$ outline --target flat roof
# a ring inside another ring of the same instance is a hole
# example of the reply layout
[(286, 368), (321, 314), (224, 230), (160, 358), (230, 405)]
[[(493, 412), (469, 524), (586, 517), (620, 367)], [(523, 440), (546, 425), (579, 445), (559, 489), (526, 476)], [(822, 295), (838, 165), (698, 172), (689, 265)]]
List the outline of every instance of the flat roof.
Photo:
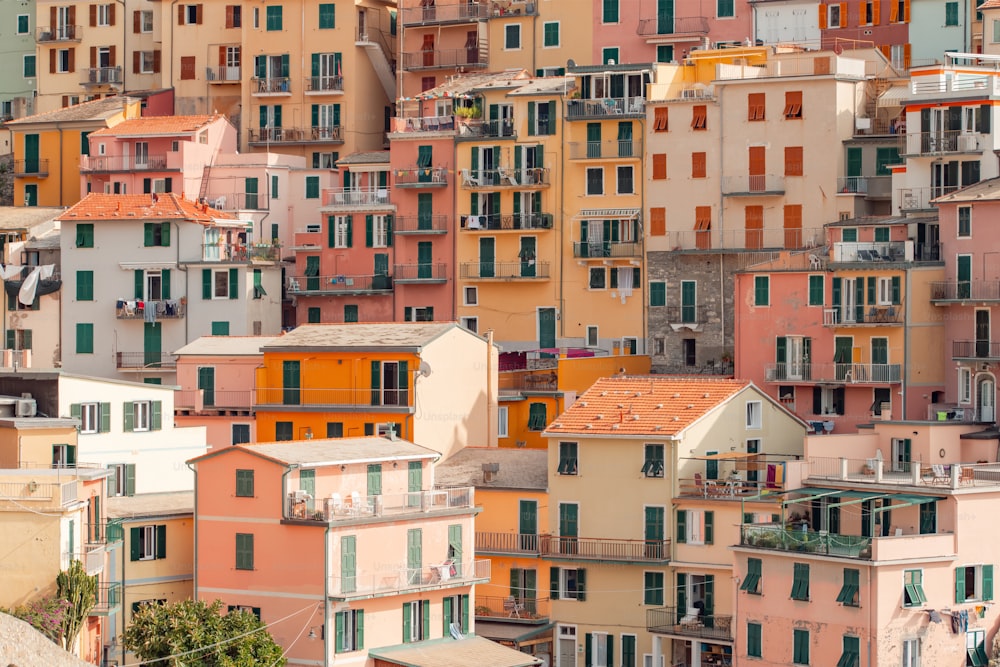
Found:
[(308, 348), (325, 348), (331, 350), (379, 349), (384, 347), (387, 351), (396, 350), (415, 350), (429, 343), (449, 329), (460, 328), (464, 331), (469, 331), (452, 322), (429, 322), (423, 323), (400, 322), (394, 323), (305, 324), (301, 325), (264, 346), (264, 351), (289, 350)]
[(105, 508), (108, 518), (121, 518), (125, 519), (155, 516), (193, 514), (194, 508), (194, 490), (140, 494), (132, 496), (117, 496), (107, 498)]
[(174, 351), (174, 355), (262, 356), (261, 348), (279, 338), (274, 336), (203, 336)]
[(307, 468), (316, 468), (344, 464), (370, 461), (435, 459), (441, 455), (437, 452), (405, 440), (380, 437), (315, 439), (239, 445), (215, 450), (190, 460), (190, 463), (240, 450), (289, 465), (293, 464)]
[[(548, 449), (519, 449), (488, 447), (465, 447), (435, 466), (435, 486), (441, 488), (474, 486), (480, 488), (501, 488), (545, 491), (547, 487), (548, 476), (547, 461)], [(484, 481), (483, 464), (497, 464), (498, 468), (491, 482)]]
[(543, 664), (541, 660), (530, 655), (502, 645), (480, 636), (470, 636), (458, 640), (446, 638), (373, 649), (369, 649), (369, 655), (377, 659), (405, 667), (468, 667), (472, 665), (485, 665), (491, 667), (531, 667)]

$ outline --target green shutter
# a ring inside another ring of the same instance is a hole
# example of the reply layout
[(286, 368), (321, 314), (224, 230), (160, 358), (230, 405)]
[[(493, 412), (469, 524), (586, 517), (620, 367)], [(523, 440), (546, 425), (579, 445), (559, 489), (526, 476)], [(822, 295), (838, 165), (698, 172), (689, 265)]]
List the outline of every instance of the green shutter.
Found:
[(675, 541), (682, 544), (686, 542), (686, 522), (687, 510), (676, 510), (676, 520)]
[(407, 643), (411, 642), (411, 634), (410, 629), (412, 618), (411, 603), (408, 602), (403, 604), (403, 643)]
[(993, 598), (993, 564), (985, 564), (981, 566), (982, 570), (982, 601), (991, 601)]
[[(776, 337), (776, 363), (783, 364), (787, 362), (787, 337)], [(779, 368), (779, 374), (781, 371)]]
[(714, 511), (704, 511), (704, 544), (713, 544), (714, 540)]
[(450, 630), (450, 625), (452, 621), (453, 607), (455, 598), (451, 597), (445, 597), (442, 602), (442, 614), (443, 622), (442, 637), (446, 637), (449, 636)]
[(155, 555), (156, 559), (162, 559), (166, 558), (167, 552), (166, 525), (157, 525), (155, 530), (156, 534), (156, 546)]
[(651, 282), (649, 286), (650, 292), (650, 306), (653, 307), (666, 305), (666, 284), (660, 280), (655, 282)]
[(212, 298), (212, 273), (211, 269), (202, 269), (202, 298), (208, 300)]
[(899, 276), (893, 276), (891, 279), (891, 298), (892, 304), (897, 305), (901, 303), (901, 296), (900, 291), (901, 285)]
[(134, 429), (134, 409), (132, 401), (127, 401), (123, 403), (123, 413), (124, 417), (123, 422), (123, 430), (126, 432), (132, 432)]
[(140, 542), (140, 528), (134, 527), (130, 529), (130, 561), (137, 561), (141, 559)]
[(230, 268), (228, 273), (229, 275), (229, 299), (238, 299), (238, 269), (234, 268)]
[(585, 659), (584, 663), (585, 667), (593, 667), (592, 645), (593, 637), (592, 633), (585, 633)]
[(356, 536), (342, 536), (341, 541), (341, 593), (348, 593), (356, 591)]
[(966, 601), (965, 592), (966, 585), (965, 576), (965, 567), (957, 567), (955, 571), (955, 603), (963, 603)]
[(873, 276), (868, 276), (867, 281), (867, 297), (869, 305), (875, 305), (876, 301), (876, 278)]
[(586, 601), (586, 570), (580, 567), (577, 571), (577, 599), (580, 601)]
[(369, 214), (365, 216), (366, 242), (366, 247), (373, 248), (373, 215)]
[(345, 617), (349, 612), (340, 612), (335, 614), (335, 653), (340, 653), (345, 651), (345, 638), (344, 634), (345, 630)]
[(422, 617), (422, 639), (429, 639), (430, 633), (430, 600), (423, 600), (422, 603), (423, 610)]
[(143, 269), (136, 269), (134, 272), (134, 298), (140, 300), (144, 299), (145, 296), (144, 291), (144, 286), (145, 274)]
[(560, 596), (560, 568), (556, 567), (550, 567), (550, 599), (554, 600), (558, 600)]
[(135, 495), (135, 479), (136, 473), (135, 464), (127, 464), (125, 467), (125, 496), (131, 497)]
[(151, 247), (155, 245), (154, 232), (154, 223), (144, 223), (144, 247)]

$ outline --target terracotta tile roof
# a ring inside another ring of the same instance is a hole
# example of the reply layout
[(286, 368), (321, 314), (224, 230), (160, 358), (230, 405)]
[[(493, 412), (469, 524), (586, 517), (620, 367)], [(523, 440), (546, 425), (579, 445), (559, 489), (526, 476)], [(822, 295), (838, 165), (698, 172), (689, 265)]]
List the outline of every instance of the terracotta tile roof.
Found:
[(449, 81), (413, 96), (417, 99), (433, 99), (471, 93), (476, 91), (494, 88), (510, 88), (517, 87), (532, 78), (527, 71), (521, 68), (511, 68), (504, 71), (475, 73), (456, 76)]
[(988, 0), (977, 7), (977, 10), (990, 9), (1000, 8), (1000, 0)]
[(115, 126), (106, 128), (94, 132), (89, 136), (135, 136), (158, 135), (177, 135), (193, 133), (223, 117), (220, 115), (194, 115), (190, 116), (168, 116), (146, 117), (125, 120)]
[(730, 398), (751, 385), (750, 381), (731, 379), (712, 379), (653, 376), (604, 377), (600, 379), (564, 412), (551, 423), (546, 430), (549, 435), (566, 433), (592, 435), (602, 434), (675, 436)]
[(172, 193), (163, 193), (155, 196), (148, 194), (138, 194), (122, 195), (98, 193), (90, 193), (86, 197), (59, 216), (59, 221), (104, 220), (137, 219), (141, 220), (160, 219), (180, 219), (209, 224), (214, 219), (228, 219), (235, 220), (234, 216), (182, 198)]
[[(993, 201), (1000, 199), (1000, 177), (995, 177), (981, 181), (948, 194), (934, 199), (933, 202), (938, 203), (960, 202)], [(991, 0), (998, 3), (996, 7), (1000, 8), (1000, 0)]]
[(75, 105), (29, 116), (8, 122), (7, 125), (29, 124), (43, 122), (65, 122), (72, 121), (103, 120), (123, 111), (128, 104), (137, 102), (139, 100), (129, 97), (114, 96)]
[(336, 165), (367, 164), (389, 163), (389, 151), (369, 151), (367, 152), (358, 152), (344, 157), (338, 160)]

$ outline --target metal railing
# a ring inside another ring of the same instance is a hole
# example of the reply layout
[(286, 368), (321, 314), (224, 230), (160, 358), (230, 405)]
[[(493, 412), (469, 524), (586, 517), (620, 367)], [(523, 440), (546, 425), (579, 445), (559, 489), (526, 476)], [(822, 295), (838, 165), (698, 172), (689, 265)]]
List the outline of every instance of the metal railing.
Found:
[(741, 528), (740, 545), (760, 548), (867, 559), (871, 558), (872, 538), (853, 535), (844, 535), (822, 531), (805, 530), (795, 527), (789, 528), (782, 524), (743, 524)]
[(394, 174), (394, 181), (393, 185), (396, 187), (420, 187), (443, 186), (447, 185), (447, 180), (448, 170), (442, 167), (422, 167), (413, 166), (396, 170)]
[(824, 309), (824, 315), (823, 322), (824, 326), (850, 326), (862, 324), (867, 325), (890, 324), (900, 324), (906, 321), (902, 304), (895, 305), (859, 307), (844, 306)]
[(613, 116), (641, 118), (645, 116), (645, 97), (627, 97), (625, 98), (606, 98), (579, 100), (568, 100), (567, 105), (567, 118), (571, 120), (596, 119), (604, 119)]
[(248, 210), (266, 210), (269, 206), (269, 199), (267, 195), (263, 193), (248, 193), (238, 192), (222, 195), (218, 195), (209, 198), (209, 204), (219, 210), (227, 211)]
[(475, 215), (464, 215), (460, 217), (460, 224), (462, 229), (474, 231), (516, 230), (537, 229), (551, 229), (553, 225), (553, 215), (548, 213), (522, 213), (513, 215), (497, 214)]
[(110, 583), (101, 583), (97, 586), (95, 603), (90, 612), (91, 616), (104, 616), (115, 612), (120, 609), (123, 595), (121, 583), (115, 582)]
[(44, 177), (49, 175), (49, 159), (30, 159), (28, 160), (20, 159), (13, 161), (13, 173), (15, 177), (22, 176), (31, 176)]
[(691, 304), (693, 305), (674, 305), (661, 307), (657, 307), (649, 312), (656, 315), (661, 318), (665, 316), (667, 322), (674, 324), (699, 324), (707, 321), (707, 308), (703, 305)]
[(931, 202), (935, 198), (949, 194), (957, 190), (959, 186), (937, 186), (933, 187), (898, 188), (898, 202), (901, 212), (911, 211), (930, 210), (936, 208)]
[(722, 178), (722, 194), (730, 196), (750, 196), (766, 194), (781, 194), (785, 192), (785, 176), (776, 174), (727, 176)]
[(340, 143), (344, 141), (344, 128), (341, 124), (334, 126), (298, 127), (258, 128), (248, 128), (248, 142), (255, 144), (278, 143), (310, 143), (314, 142), (327, 143)]
[(115, 306), (115, 315), (117, 320), (136, 320), (155, 321), (167, 319), (182, 319), (186, 314), (186, 304), (178, 300), (155, 301), (119, 300)]
[(291, 94), (291, 81), (289, 77), (254, 77), (250, 78), (251, 95), (286, 95)]
[(511, 262), (463, 262), (460, 266), (460, 277), (464, 279), (500, 279), (504, 280), (531, 279), (550, 279), (550, 263), (546, 261), (535, 261), (529, 262), (515, 261)]
[(177, 359), (175, 355), (161, 352), (115, 352), (116, 368), (122, 370), (128, 369), (136, 370), (176, 369)]
[(544, 621), (550, 617), (550, 598), (522, 597), (513, 596), (505, 597), (476, 595), (475, 602), (475, 615), (478, 620), (503, 619), (511, 619), (525, 621)]
[(953, 346), (952, 359), (977, 359), (996, 360), (1000, 359), (1000, 342), (987, 340), (958, 340), (953, 342)]
[(669, 22), (662, 22), (655, 18), (639, 20), (637, 34), (641, 36), (648, 36), (682, 34), (709, 34), (709, 20), (705, 17), (678, 17)]
[(84, 546), (84, 551), (67, 553), (68, 559), (80, 561), (89, 576), (94, 576), (99, 574), (103, 571), (106, 557), (105, 544), (89, 544)]
[(473, 3), (462, 0), (448, 4), (437, 4), (421, 7), (403, 8), (400, 13), (400, 22), (405, 26), (429, 25), (451, 23), (466, 23), (488, 18), (490, 14), (490, 3)]
[(572, 560), (605, 560), (621, 562), (658, 562), (670, 559), (669, 540), (620, 539), (604, 538), (570, 537), (547, 534), (525, 534), (476, 531), (476, 550), (482, 552), (512, 554), (537, 554), (561, 557)]
[(442, 116), (416, 117), (397, 117), (393, 118), (392, 131), (401, 133), (410, 132), (423, 132), (454, 131), (455, 127), (455, 116), (451, 115), (446, 115)]
[(901, 382), (901, 364), (831, 363), (773, 363), (765, 365), (765, 380), (769, 382), (815, 382), (849, 384), (893, 384)]
[(370, 292), (390, 292), (392, 288), (392, 277), (385, 274), (363, 275), (340, 275), (321, 275), (313, 276), (297, 275), (289, 276), (287, 290), (289, 294), (308, 294), (312, 293), (323, 294), (354, 294)]
[(396, 264), (393, 268), (393, 280), (398, 283), (401, 282), (421, 282), (425, 281), (438, 282), (447, 280), (447, 265), (444, 263), (418, 263), (414, 264)]
[(449, 559), (440, 563), (418, 567), (411, 567), (373, 563), (369, 572), (362, 571), (352, 576), (335, 575), (331, 577), (329, 595), (335, 598), (347, 598), (357, 596), (370, 596), (393, 592), (417, 591), (426, 588), (439, 588), (443, 586), (467, 586), (478, 581), (489, 580), (491, 576), (491, 562), (487, 559), (479, 559), (460, 562), (454, 562)]
[(403, 53), (403, 67), (408, 70), (420, 70), (459, 67), (486, 67), (488, 63), (488, 52), (478, 45), (471, 47), (458, 49), (436, 50), (421, 50)]
[(588, 242), (573, 242), (573, 256), (580, 258), (603, 258), (626, 257), (637, 257), (642, 255), (642, 244), (637, 241), (626, 242), (616, 241), (592, 241)]
[(386, 188), (370, 189), (340, 188), (330, 188), (322, 190), (322, 201), (324, 207), (391, 206), (390, 191), (387, 186)]
[(405, 407), (413, 405), (412, 388), (404, 389), (371, 388), (363, 387), (343, 387), (331, 388), (327, 387), (307, 388), (281, 387), (257, 387), (255, 394), (255, 405), (270, 405), (363, 406)]
[(344, 498), (335, 493), (326, 498), (302, 498), (292, 493), (286, 498), (284, 519), (291, 520), (322, 521), (327, 522), (348, 521), (376, 517), (394, 517), (457, 509), (470, 509), (475, 508), (474, 487), (459, 487), (450, 489), (367, 496), (356, 493)]
[(933, 132), (912, 132), (900, 137), (899, 142), (899, 155), (928, 155), (950, 153), (980, 152), (984, 145), (982, 135), (958, 130), (942, 130)]
[(344, 80), (343, 76), (337, 75), (327, 75), (325, 76), (314, 76), (306, 77), (305, 92), (343, 92), (344, 88)]
[(856, 176), (852, 177), (838, 177), (837, 192), (841, 194), (860, 194), (870, 198), (879, 197), (877, 198), (891, 197), (891, 176)]
[(241, 83), (241, 66), (218, 66), (216, 67), (206, 67), (206, 80), (210, 83)]
[(194, 409), (199, 405), (198, 401), (199, 395), (201, 400), (200, 405), (205, 408), (247, 410), (253, 406), (254, 390), (185, 389), (175, 391), (175, 397), (174, 406), (175, 410), (185, 410)]
[(251, 260), (276, 261), (280, 260), (280, 248), (270, 243), (259, 243), (248, 245), (241, 245), (226, 243), (216, 243), (212, 244), (202, 244), (202, 261), (241, 262), (246, 262)]
[(86, 525), (86, 534), (85, 538), (87, 544), (110, 545), (122, 542), (124, 538), (124, 531), (121, 518), (115, 518), (100, 522), (91, 522)]
[(736, 229), (695, 231), (697, 230), (674, 231), (668, 232), (669, 243), (674, 251), (691, 250), (728, 250), (797, 249), (816, 248), (823, 244), (825, 237), (825, 230), (821, 227), (816, 228), (786, 229), (777, 228), (763, 229)]
[[(164, 171), (168, 169), (167, 162), (169, 157), (165, 154), (147, 156), (140, 161), (133, 155), (107, 156), (81, 156), (80, 165), (80, 170), (84, 172), (109, 172), (154, 171)], [(175, 170), (179, 170), (178, 166)]]
[(833, 244), (833, 251), (830, 258), (830, 262), (857, 263), (885, 263), (911, 261), (915, 260), (915, 245), (913, 241), (894, 241), (890, 242), (837, 242)]
[(441, 233), (448, 232), (450, 216), (441, 214), (427, 215), (412, 215), (394, 216), (393, 221), (393, 234), (401, 234)]
[(1000, 280), (971, 280), (969, 281), (941, 281), (931, 283), (931, 299), (942, 301), (961, 301), (965, 300), (980, 301), (1000, 301)]
[(647, 631), (656, 633), (678, 635), (702, 639), (732, 641), (732, 615), (709, 614), (701, 615), (699, 608), (679, 610), (675, 607), (661, 607), (647, 610)]
[(631, 158), (640, 159), (642, 155), (642, 141), (638, 138), (628, 140), (612, 140), (577, 142), (570, 142), (569, 147), (570, 159), (602, 159)]
[(81, 26), (71, 25), (62, 25), (58, 26), (46, 26), (37, 28), (37, 41), (41, 43), (48, 42), (71, 41), (78, 41), (82, 39), (82, 30)]
[(549, 185), (550, 168), (541, 167), (526, 168), (519, 170), (508, 167), (491, 169), (461, 170), (463, 188), (471, 189), (505, 187), (526, 187), (545, 186)]
[(39, 482), (32, 481), (0, 482), (0, 504), (4, 501), (15, 501), (19, 503), (28, 503), (33, 509), (50, 508), (58, 508), (77, 501), (80, 493), (80, 482), (76, 480), (65, 482)]
[(542, 553), (541, 541), (544, 536), (536, 534), (522, 534), (507, 532), (476, 531), (475, 535), (476, 553), (525, 554), (536, 555)]
[(459, 138), (516, 138), (516, 131), (513, 119), (493, 120), (474, 120), (462, 121), (459, 126), (460, 130)]
[(521, 371), (507, 371), (500, 374), (498, 380), (498, 389), (501, 395), (517, 395), (525, 391), (558, 391), (558, 377), (556, 372), (542, 373), (528, 373)]
[(117, 85), (123, 83), (122, 69), (119, 65), (112, 67), (105, 67), (87, 68), (82, 71), (84, 75), (81, 83), (84, 85), (98, 85), (113, 84)]

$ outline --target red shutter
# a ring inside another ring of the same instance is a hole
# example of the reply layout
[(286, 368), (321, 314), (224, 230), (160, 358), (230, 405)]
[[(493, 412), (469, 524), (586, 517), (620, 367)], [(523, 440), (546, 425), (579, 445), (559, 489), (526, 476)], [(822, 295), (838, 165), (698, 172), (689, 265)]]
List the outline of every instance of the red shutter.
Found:
[(89, 27), (97, 27), (97, 5), (93, 4), (89, 4)]
[(55, 34), (58, 22), (57, 15), (57, 8), (54, 6), (50, 8), (50, 24), (49, 29), (51, 34), (54, 36)]
[(827, 29), (827, 19), (828, 13), (826, 4), (818, 4), (818, 17), (819, 29)]
[(67, 71), (73, 73), (71, 72), (75, 72), (75, 48), (69, 48), (68, 51), (68, 64)]
[(116, 56), (116, 46), (112, 44), (109, 48), (109, 67), (117, 67)]
[(116, 5), (113, 1), (109, 6), (109, 22), (110, 26), (114, 26), (116, 22)]
[(51, 49), (49, 52), (49, 70), (50, 74), (56, 73), (56, 62), (57, 54), (56, 49)]
[(234, 28), (234, 7), (231, 5), (226, 5), (226, 28)]
[(141, 53), (138, 51), (133, 51), (133, 73), (137, 74), (140, 73), (141, 65)]
[(90, 47), (90, 68), (97, 68), (97, 47)]
[(141, 11), (137, 10), (133, 12), (133, 32), (138, 35), (141, 31)]
[(222, 67), (226, 66), (227, 60), (226, 56), (227, 54), (227, 47), (223, 46), (219, 46), (219, 66)]
[(70, 6), (68, 14), (69, 16), (69, 23), (72, 27), (76, 25), (76, 6)]
[(161, 50), (153, 50), (153, 73), (160, 73), (161, 69)]
[(178, 5), (178, 18), (177, 16), (178, 25), (183, 25), (184, 21), (185, 5)]
[(203, 5), (199, 4), (196, 7), (196, 24), (201, 25), (203, 21), (203, 17), (202, 13), (203, 9)]

